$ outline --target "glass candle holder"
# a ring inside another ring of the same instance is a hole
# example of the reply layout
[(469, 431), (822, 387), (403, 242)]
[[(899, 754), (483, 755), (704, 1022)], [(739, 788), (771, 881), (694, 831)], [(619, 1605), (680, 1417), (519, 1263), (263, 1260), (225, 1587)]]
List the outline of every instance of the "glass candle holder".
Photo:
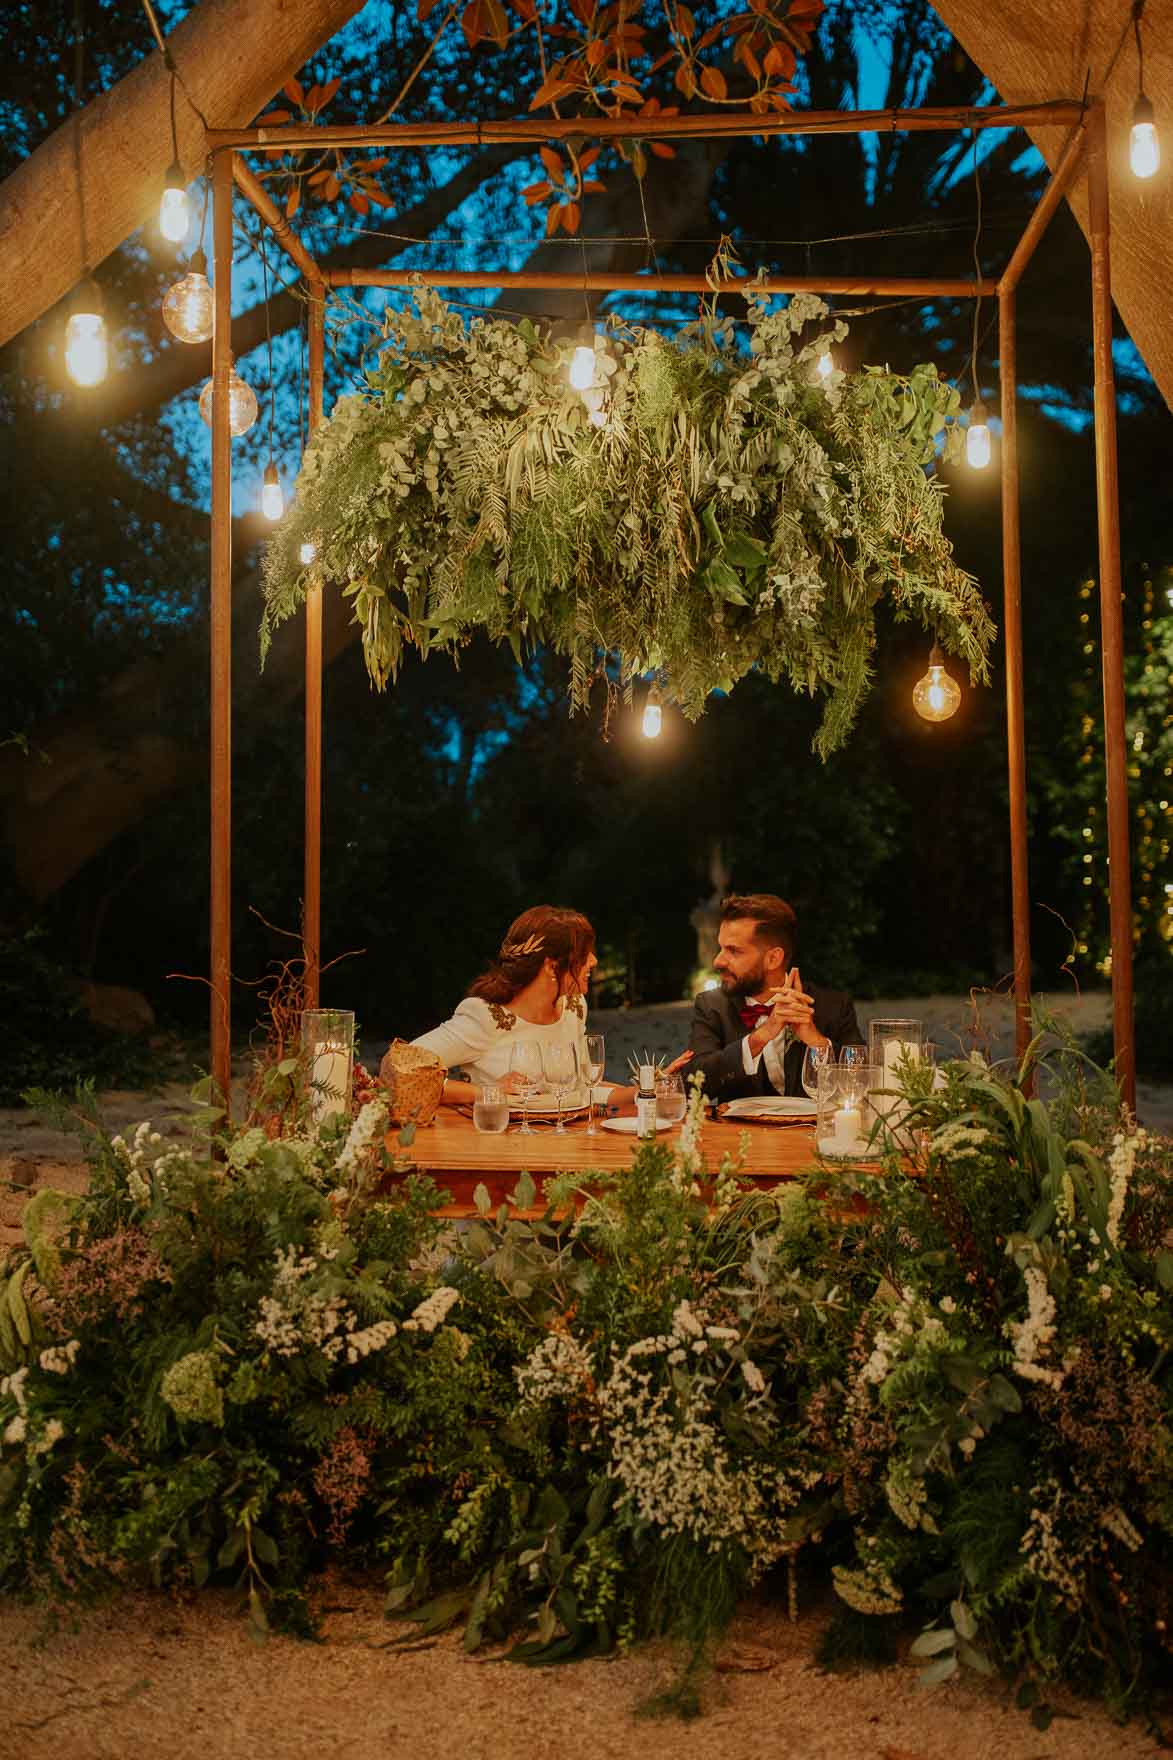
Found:
[(315, 1123), (336, 1114), (349, 1112), (354, 1049), (355, 1015), (351, 1010), (321, 1009), (302, 1011), (301, 1040), (308, 1071), (310, 1114)]

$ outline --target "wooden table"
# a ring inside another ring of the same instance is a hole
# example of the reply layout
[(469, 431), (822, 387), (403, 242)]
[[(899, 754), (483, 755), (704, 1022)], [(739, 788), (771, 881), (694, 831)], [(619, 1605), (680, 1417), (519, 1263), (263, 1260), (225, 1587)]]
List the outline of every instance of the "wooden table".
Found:
[[(497, 1135), (477, 1133), (469, 1116), (450, 1107), (440, 1107), (432, 1124), (418, 1129), (408, 1152), (412, 1171), (427, 1174), (451, 1194), (451, 1202), (437, 1213), (461, 1217), (475, 1213), (473, 1191), (483, 1183), (495, 1208), (514, 1189), (518, 1175), (527, 1170), (537, 1182), (562, 1172), (600, 1170), (619, 1173), (630, 1166), (639, 1145), (635, 1136), (603, 1130), (587, 1137), (585, 1120), (570, 1122), (563, 1137), (544, 1125), (526, 1137), (511, 1123), (508, 1133)], [(768, 1188), (816, 1165), (814, 1124), (757, 1125), (706, 1118), (701, 1135), (701, 1153), (710, 1179), (716, 1176), (724, 1154), (737, 1155), (743, 1134), (748, 1135), (749, 1149), (742, 1177)], [(680, 1127), (658, 1133), (657, 1142), (670, 1145), (679, 1140)], [(386, 1138), (388, 1151), (402, 1153), (394, 1130)]]

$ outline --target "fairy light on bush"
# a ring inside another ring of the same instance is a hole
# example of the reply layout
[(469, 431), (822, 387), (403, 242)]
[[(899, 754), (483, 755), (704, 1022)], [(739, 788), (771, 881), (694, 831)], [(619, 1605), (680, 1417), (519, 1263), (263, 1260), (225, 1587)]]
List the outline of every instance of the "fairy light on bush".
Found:
[(818, 357), (815, 368), (816, 376), (825, 381), (831, 376), (834, 370), (834, 361), (829, 348), (824, 348)]
[(928, 669), (913, 689), (913, 705), (918, 715), (930, 722), (937, 723), (949, 719), (959, 707), (962, 693), (957, 683), (945, 670), (943, 653), (938, 643), (934, 642), (930, 653)]
[(1132, 15), (1138, 58), (1138, 95), (1133, 111), (1129, 148), (1130, 164), (1133, 175), (1139, 179), (1145, 180), (1154, 176), (1160, 166), (1160, 147), (1156, 129), (1153, 105), (1144, 92), (1143, 45), (1140, 26), (1146, 0), (1134, 0)]
[(594, 383), (596, 361), (594, 347), (578, 346), (574, 349), (569, 368), (569, 381), (572, 388), (581, 392), (590, 388)]
[(305, 540), (299, 547), (299, 561), (304, 566), (311, 566), (316, 559), (317, 553), (317, 547), (313, 541)]

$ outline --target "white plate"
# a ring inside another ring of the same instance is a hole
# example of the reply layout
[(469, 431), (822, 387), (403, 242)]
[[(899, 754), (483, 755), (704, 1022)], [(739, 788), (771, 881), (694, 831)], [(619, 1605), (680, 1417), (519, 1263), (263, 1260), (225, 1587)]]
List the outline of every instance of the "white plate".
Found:
[[(531, 1118), (556, 1117), (559, 1109), (557, 1097), (547, 1092), (542, 1092), (533, 1096), (527, 1109)], [(569, 1092), (563, 1101), (561, 1110), (564, 1118), (577, 1111), (585, 1111), (587, 1099), (584, 1091), (579, 1090), (576, 1095), (574, 1091)], [(523, 1103), (513, 1095), (509, 1099), (511, 1115), (517, 1117), (522, 1115)]]
[(816, 1116), (818, 1108), (815, 1100), (803, 1097), (779, 1096), (748, 1096), (727, 1103), (723, 1112), (726, 1118), (807, 1118)]
[[(602, 1119), (601, 1124), (603, 1129), (623, 1134), (636, 1134), (640, 1122), (635, 1116), (625, 1116)], [(656, 1132), (669, 1130), (674, 1127), (669, 1122), (656, 1119)], [(678, 1123), (683, 1121), (674, 1121)]]

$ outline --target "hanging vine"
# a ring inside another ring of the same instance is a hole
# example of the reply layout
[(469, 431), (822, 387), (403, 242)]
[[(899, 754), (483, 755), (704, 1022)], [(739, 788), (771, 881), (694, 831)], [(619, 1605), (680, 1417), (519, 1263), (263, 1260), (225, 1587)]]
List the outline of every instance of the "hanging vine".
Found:
[[(815, 361), (848, 327), (810, 295), (779, 309), (747, 283), (749, 348), (732, 323), (710, 312), (670, 341), (653, 331), (614, 324), (605, 335), (553, 341), (528, 322), (462, 318), (430, 290), (417, 289), (414, 309), (387, 314), (384, 345), (363, 393), (342, 398), (306, 452), (294, 506), (267, 546), (262, 650), (316, 581), (337, 585), (353, 601), (369, 674), (380, 690), (395, 676), (406, 648), (456, 650), (478, 630), (514, 649), (543, 644), (569, 657), (572, 706), (585, 705), (594, 682), (658, 671), (667, 697), (696, 719), (713, 690), (728, 691), (752, 669), (828, 699), (814, 748), (824, 756), (845, 741), (872, 673), (878, 603), (922, 624), (984, 681), (993, 627), (975, 581), (956, 565), (942, 527), (942, 486), (929, 467), (940, 447), (956, 451), (958, 395), (926, 364), (904, 377), (879, 368), (818, 376)], [(576, 341), (591, 382), (575, 391), (567, 375)]]

